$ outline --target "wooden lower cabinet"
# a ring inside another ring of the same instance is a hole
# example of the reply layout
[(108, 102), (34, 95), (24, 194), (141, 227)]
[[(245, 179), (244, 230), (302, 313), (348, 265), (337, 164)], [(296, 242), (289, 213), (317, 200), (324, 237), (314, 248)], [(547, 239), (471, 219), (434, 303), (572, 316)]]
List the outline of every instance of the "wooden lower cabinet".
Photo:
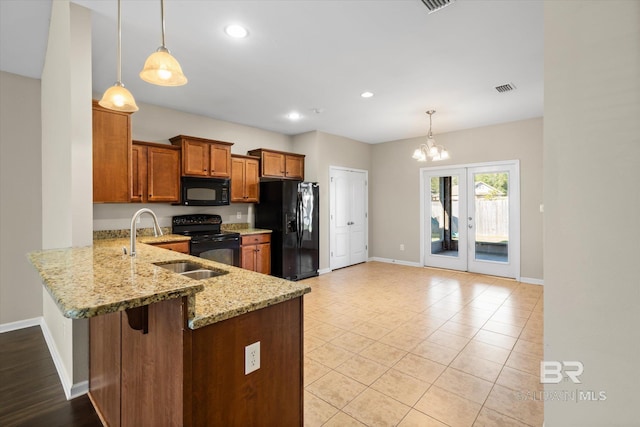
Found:
[(151, 305), (95, 317), (89, 318), (90, 339), (89, 392), (92, 403), (104, 424), (113, 427), (175, 425), (186, 425), (183, 421), (189, 397), (183, 387), (191, 361), (191, 334), (183, 332), (186, 321), (186, 310), (182, 309), (188, 299), (184, 297), (159, 302)]
[(150, 245), (161, 248), (186, 254), (190, 254), (190, 245), (189, 241), (181, 241), (179, 242), (157, 243), (149, 243)]
[[(303, 426), (303, 298), (299, 297), (195, 330), (187, 328), (187, 297), (155, 303), (147, 306), (90, 318), (90, 364), (89, 395), (104, 424), (110, 426), (157, 426), (161, 425), (184, 426)], [(243, 372), (245, 347), (260, 341), (261, 368), (247, 375)]]
[[(192, 420), (194, 426), (303, 426), (302, 331), (302, 298), (297, 298), (273, 306), (243, 315), (193, 331)], [(260, 369), (245, 376), (244, 356), (245, 346), (260, 341)]]
[(271, 274), (271, 233), (264, 233), (262, 234), (254, 234), (241, 236), (241, 268), (264, 274)]

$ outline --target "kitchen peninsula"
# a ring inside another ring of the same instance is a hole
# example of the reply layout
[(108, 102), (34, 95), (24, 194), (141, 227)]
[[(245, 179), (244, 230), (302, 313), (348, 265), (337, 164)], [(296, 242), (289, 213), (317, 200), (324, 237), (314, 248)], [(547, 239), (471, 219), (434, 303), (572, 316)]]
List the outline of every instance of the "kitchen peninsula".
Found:
[[(90, 318), (90, 366), (89, 395), (103, 422), (108, 426), (211, 425), (302, 425), (303, 329), (302, 325), (303, 295), (311, 291), (308, 286), (140, 243), (136, 258), (122, 253), (128, 239), (94, 240), (94, 246), (32, 252), (28, 257), (39, 272), (45, 286), (64, 315), (70, 318)], [(165, 264), (184, 260), (221, 274), (204, 280), (192, 279), (167, 269)], [(260, 342), (259, 369), (245, 374), (245, 347)]]

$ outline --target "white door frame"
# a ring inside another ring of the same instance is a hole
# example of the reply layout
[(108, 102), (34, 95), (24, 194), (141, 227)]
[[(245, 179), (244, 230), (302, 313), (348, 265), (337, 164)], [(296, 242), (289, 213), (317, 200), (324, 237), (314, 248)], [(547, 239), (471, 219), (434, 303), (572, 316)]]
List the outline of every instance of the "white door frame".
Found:
[(430, 221), (432, 208), (431, 201), (426, 195), (430, 193), (430, 179), (434, 177), (445, 176), (458, 176), (459, 184), (459, 192), (458, 203), (460, 215), (465, 215), (467, 200), (466, 187), (463, 183), (467, 181), (467, 169), (463, 167), (453, 167), (444, 169), (425, 168), (420, 176), (425, 183), (424, 192), (421, 203), (424, 215), (421, 215), (421, 230), (423, 234), (421, 242), (421, 252), (422, 260), (421, 265), (426, 265), (428, 261), (438, 264), (436, 267), (464, 271), (467, 269), (467, 227), (463, 225), (464, 218), (458, 218), (458, 230), (459, 234), (458, 238), (459, 246), (457, 256), (450, 256), (434, 254), (427, 250), (431, 238), (430, 227), (425, 226), (426, 220)]
[(334, 231), (334, 224), (332, 216), (335, 211), (335, 208), (333, 199), (331, 179), (332, 179), (334, 171), (342, 171), (364, 173), (365, 181), (365, 188), (366, 188), (364, 196), (365, 212), (365, 223), (364, 227), (365, 239), (365, 260), (369, 260), (368, 251), (368, 174), (368, 170), (336, 166), (329, 166), (329, 234), (329, 271), (333, 271), (334, 267), (332, 264), (333, 258), (331, 254), (335, 240)]
[(420, 265), (425, 266), (425, 261), (426, 257), (425, 250), (425, 223), (427, 213), (425, 207), (425, 192), (428, 184), (425, 180), (426, 173), (441, 170), (448, 170), (460, 168), (470, 168), (494, 166), (512, 166), (516, 169), (512, 180), (515, 185), (511, 186), (513, 190), (510, 195), (511, 205), (517, 210), (517, 214), (512, 214), (513, 210), (510, 207), (510, 226), (510, 243), (513, 247), (513, 252), (510, 256), (510, 261), (514, 264), (515, 279), (520, 281), (520, 177), (520, 164), (519, 160), (506, 160), (502, 161), (488, 162), (419, 168), (420, 186)]

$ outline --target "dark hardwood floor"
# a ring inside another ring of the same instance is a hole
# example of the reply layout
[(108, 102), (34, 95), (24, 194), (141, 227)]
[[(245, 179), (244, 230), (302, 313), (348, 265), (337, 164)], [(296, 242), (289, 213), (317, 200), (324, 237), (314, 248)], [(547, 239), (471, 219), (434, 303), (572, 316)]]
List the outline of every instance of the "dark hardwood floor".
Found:
[(87, 395), (67, 401), (54, 364), (39, 326), (0, 334), (0, 426), (44, 426), (48, 427), (67, 426), (98, 426), (102, 425)]

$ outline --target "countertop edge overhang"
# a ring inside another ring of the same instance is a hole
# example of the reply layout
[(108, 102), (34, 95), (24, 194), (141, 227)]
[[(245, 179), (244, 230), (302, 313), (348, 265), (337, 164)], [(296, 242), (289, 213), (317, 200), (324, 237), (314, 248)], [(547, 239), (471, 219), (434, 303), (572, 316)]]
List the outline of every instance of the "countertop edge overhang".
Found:
[[(129, 239), (95, 240), (92, 246), (35, 251), (28, 254), (28, 258), (38, 272), (45, 287), (64, 316), (73, 319), (87, 318), (143, 306), (172, 298), (188, 297), (188, 325), (192, 330), (302, 296), (312, 290), (308, 285), (258, 273), (141, 243), (155, 239), (139, 238), (137, 247), (138, 253), (135, 258), (123, 254), (122, 248), (129, 246)], [(226, 270), (229, 274), (201, 280), (187, 278), (154, 264), (179, 260), (191, 261), (218, 270)]]

